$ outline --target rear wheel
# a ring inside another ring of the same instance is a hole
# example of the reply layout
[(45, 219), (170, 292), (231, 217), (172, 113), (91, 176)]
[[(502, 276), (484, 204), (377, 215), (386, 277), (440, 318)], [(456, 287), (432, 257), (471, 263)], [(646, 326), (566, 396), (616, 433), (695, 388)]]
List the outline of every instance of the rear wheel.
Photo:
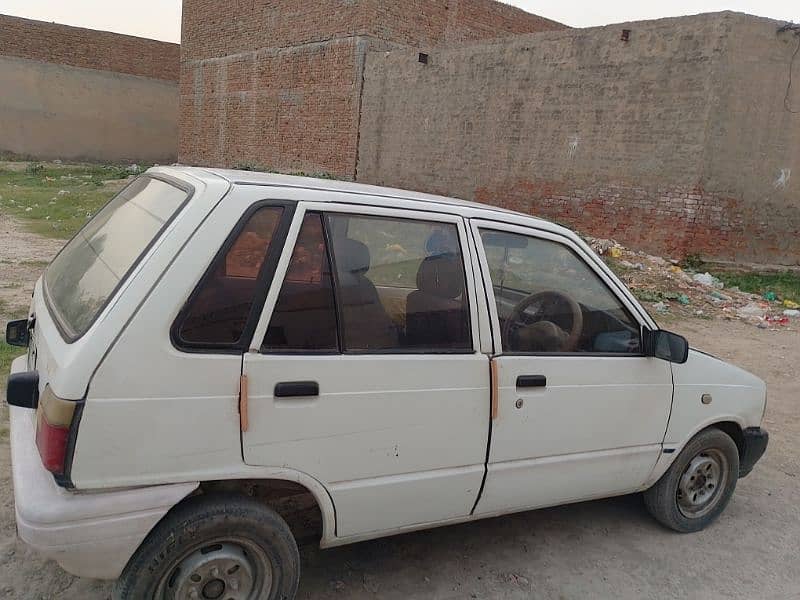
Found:
[(113, 596), (115, 600), (289, 600), (295, 597), (299, 580), (299, 556), (296, 544), (287, 524), (277, 513), (253, 499), (240, 496), (211, 495), (192, 498), (173, 509), (149, 535), (129, 562), (115, 586)]
[(739, 456), (737, 446), (730, 436), (720, 430), (712, 428), (701, 432), (687, 444), (671, 466), (656, 484), (644, 493), (645, 504), (648, 510), (660, 523), (678, 532), (694, 532), (703, 529), (717, 518), (724, 510), (731, 498), (737, 483), (739, 468)]

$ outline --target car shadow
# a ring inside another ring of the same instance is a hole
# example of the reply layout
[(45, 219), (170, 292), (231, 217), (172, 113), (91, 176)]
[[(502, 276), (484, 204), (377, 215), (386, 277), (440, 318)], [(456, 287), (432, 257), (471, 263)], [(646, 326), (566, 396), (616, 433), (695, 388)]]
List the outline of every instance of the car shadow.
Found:
[(647, 514), (639, 494), (537, 510), (406, 534), (325, 550), (310, 546), (301, 548), (302, 570), (299, 598), (453, 598), (512, 597), (514, 590), (524, 594), (526, 587), (530, 587), (530, 577), (518, 573), (535, 567), (537, 562), (580, 553), (586, 544), (611, 539), (616, 535), (651, 537), (656, 534), (670, 535)]

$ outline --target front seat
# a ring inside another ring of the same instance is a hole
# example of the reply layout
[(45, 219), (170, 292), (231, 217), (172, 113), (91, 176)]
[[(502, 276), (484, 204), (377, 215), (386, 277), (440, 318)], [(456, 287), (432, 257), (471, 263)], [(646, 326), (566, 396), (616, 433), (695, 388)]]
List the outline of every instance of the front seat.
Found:
[(344, 323), (344, 349), (355, 350), (386, 349), (396, 348), (398, 344), (398, 333), (394, 323), (383, 306), (375, 286), (365, 275), (369, 271), (371, 258), (368, 247), (360, 241), (347, 238), (335, 242), (335, 256), (339, 287), (339, 295)]
[(425, 258), (420, 265), (417, 275), (417, 290), (408, 294), (406, 308), (406, 341), (409, 346), (422, 348), (429, 347), (463, 348), (469, 344), (468, 335), (469, 320), (465, 304), (462, 299), (465, 286), (463, 267), (459, 257), (452, 255), (439, 255)]

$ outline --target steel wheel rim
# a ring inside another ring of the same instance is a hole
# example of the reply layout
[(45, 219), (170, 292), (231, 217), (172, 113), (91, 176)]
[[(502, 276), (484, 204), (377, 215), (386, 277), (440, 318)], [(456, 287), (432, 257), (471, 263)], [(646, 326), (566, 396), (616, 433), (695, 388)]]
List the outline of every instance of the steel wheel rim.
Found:
[(263, 549), (251, 541), (241, 538), (223, 538), (198, 544), (176, 559), (159, 582), (155, 596), (159, 600), (256, 600), (269, 597), (272, 588), (273, 578), (272, 564)]
[(717, 505), (727, 484), (729, 468), (727, 458), (721, 450), (715, 448), (705, 450), (697, 454), (688, 464), (681, 476), (676, 494), (677, 505), (681, 513), (688, 518), (701, 518), (711, 512)]

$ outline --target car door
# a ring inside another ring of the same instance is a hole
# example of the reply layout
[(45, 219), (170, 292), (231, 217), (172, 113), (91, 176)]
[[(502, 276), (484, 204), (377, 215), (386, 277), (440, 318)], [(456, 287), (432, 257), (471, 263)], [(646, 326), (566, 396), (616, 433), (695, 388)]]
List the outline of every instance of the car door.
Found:
[(643, 355), (641, 348), (641, 324), (635, 306), (623, 295), (613, 291), (612, 279), (595, 266), (582, 247), (566, 237), (530, 228), (472, 220), (471, 227), (479, 253), (493, 327), (496, 354), (492, 366), (497, 385), (486, 483), (475, 513), (483, 515), (518, 510), (631, 492), (643, 484), (659, 456), (671, 406), (672, 387), (670, 363)]
[(245, 463), (282, 467), (310, 475), (325, 485), (335, 505), (338, 537), (348, 537), (465, 517), (473, 510), (484, 475), (489, 419), (489, 360), (478, 352), (477, 313), (472, 272), (465, 223), (459, 216), (372, 207), (308, 202), (299, 204), (259, 323), (242, 367), (247, 387), (247, 427), (242, 436)]

